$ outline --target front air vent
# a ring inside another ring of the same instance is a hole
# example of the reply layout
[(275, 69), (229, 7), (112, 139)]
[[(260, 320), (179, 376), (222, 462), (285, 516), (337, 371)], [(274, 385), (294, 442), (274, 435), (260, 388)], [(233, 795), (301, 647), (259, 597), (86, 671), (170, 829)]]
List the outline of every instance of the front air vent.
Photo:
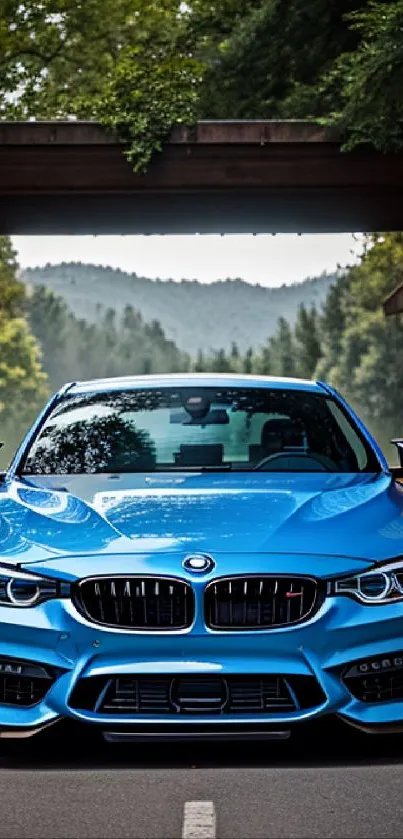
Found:
[[(242, 714), (263, 715), (295, 711), (301, 705), (287, 678), (277, 675), (229, 675), (224, 677), (204, 675), (196, 676), (134, 676), (88, 677), (81, 679), (74, 690), (69, 703), (74, 708), (88, 710), (102, 714), (127, 715), (211, 715)], [(316, 699), (314, 683), (311, 699)]]
[(0, 659), (0, 705), (8, 705), (28, 707), (36, 704), (42, 700), (48, 692), (54, 681), (54, 675), (41, 665), (29, 662), (10, 659)]
[(192, 625), (194, 614), (194, 601), (192, 589), (188, 583), (179, 579), (159, 577), (115, 576), (107, 577), (89, 578), (78, 583), (74, 592), (75, 604), (88, 620), (103, 625), (136, 630), (175, 630), (186, 628)]
[(308, 619), (319, 606), (322, 600), (316, 581), (308, 577), (274, 576), (239, 576), (214, 581), (207, 586), (205, 594), (205, 622), (211, 629), (232, 630), (266, 629), (294, 624)]
[(376, 703), (389, 702), (393, 700), (403, 701), (403, 674), (402, 670), (390, 673), (371, 674), (364, 676), (358, 676), (354, 678), (345, 678), (346, 686), (354, 697), (363, 702), (370, 703)]

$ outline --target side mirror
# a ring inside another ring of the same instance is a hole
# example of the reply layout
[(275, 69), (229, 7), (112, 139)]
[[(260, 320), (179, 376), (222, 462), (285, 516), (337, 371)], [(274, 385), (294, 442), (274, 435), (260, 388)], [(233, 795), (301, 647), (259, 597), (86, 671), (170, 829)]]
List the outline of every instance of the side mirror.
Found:
[(403, 438), (395, 438), (390, 441), (393, 445), (395, 445), (396, 446), (398, 454), (399, 460), (399, 465), (403, 467)]

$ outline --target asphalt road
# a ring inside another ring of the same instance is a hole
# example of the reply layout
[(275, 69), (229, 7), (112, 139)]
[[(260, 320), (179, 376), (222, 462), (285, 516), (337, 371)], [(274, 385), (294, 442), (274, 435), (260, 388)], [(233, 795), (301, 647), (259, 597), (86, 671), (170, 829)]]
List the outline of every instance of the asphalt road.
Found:
[(257, 839), (305, 837), (350, 837), (366, 839), (373, 837), (403, 837), (403, 736), (368, 737), (349, 730), (310, 729), (287, 742), (266, 744), (125, 746), (108, 745), (78, 729), (68, 729), (61, 735), (55, 728), (33, 741), (0, 743), (0, 837), (6, 839), (91, 839), (182, 839)]

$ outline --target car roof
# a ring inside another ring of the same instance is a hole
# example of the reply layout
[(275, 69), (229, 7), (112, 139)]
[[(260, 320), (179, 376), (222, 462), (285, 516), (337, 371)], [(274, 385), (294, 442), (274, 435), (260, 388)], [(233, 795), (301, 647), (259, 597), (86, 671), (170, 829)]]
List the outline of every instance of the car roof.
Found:
[(72, 383), (63, 390), (71, 394), (83, 394), (87, 392), (104, 392), (116, 390), (172, 388), (189, 387), (263, 388), (299, 390), (324, 394), (328, 392), (322, 383), (303, 379), (236, 374), (196, 373), (174, 374), (120, 377), (100, 379)]

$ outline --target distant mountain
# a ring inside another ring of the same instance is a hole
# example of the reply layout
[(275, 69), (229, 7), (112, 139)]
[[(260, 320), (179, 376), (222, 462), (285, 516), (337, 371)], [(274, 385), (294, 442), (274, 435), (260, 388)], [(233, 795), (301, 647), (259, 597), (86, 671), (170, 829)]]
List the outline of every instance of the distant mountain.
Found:
[(63, 298), (75, 316), (95, 323), (106, 309), (113, 308), (119, 313), (127, 303), (140, 311), (145, 321), (158, 320), (166, 334), (177, 346), (193, 355), (200, 349), (206, 351), (229, 348), (234, 341), (243, 353), (250, 345), (258, 349), (275, 330), (278, 318), (282, 315), (293, 325), (299, 304), (321, 306), (336, 276), (327, 274), (288, 286), (269, 288), (250, 284), (240, 279), (217, 281), (209, 285), (193, 280), (172, 281), (153, 280), (107, 267), (77, 263), (61, 264), (24, 270), (20, 278), (29, 286), (43, 285)]

